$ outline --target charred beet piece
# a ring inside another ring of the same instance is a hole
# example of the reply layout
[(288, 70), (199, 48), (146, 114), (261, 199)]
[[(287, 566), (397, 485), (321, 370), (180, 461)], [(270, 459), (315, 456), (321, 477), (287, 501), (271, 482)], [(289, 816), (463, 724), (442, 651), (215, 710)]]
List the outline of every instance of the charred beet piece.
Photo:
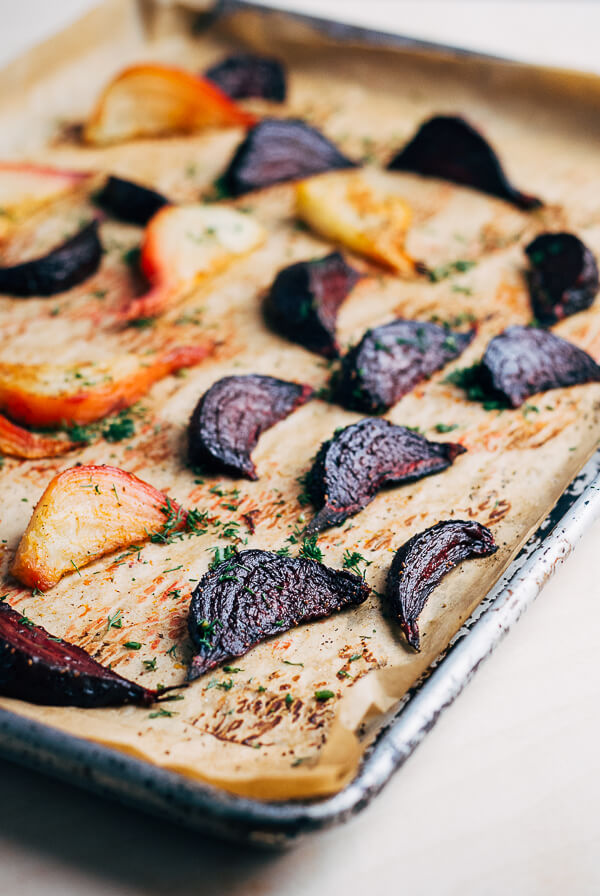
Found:
[(436, 116), (423, 123), (414, 137), (388, 164), (388, 169), (407, 171), (448, 180), (471, 187), (506, 200), (525, 211), (542, 206), (541, 199), (520, 192), (511, 185), (494, 150), (479, 132), (460, 117), (446, 116)]
[(284, 66), (276, 59), (250, 54), (240, 53), (229, 56), (220, 62), (207, 69), (204, 76), (219, 87), (222, 91), (232, 99), (259, 98), (276, 102), (284, 102), (286, 95), (286, 82)]
[(145, 226), (158, 210), (164, 206), (169, 204), (169, 200), (158, 192), (131, 181), (110, 175), (101, 191), (95, 196), (95, 200), (100, 207), (114, 217), (122, 221), (136, 225)]
[(300, 624), (323, 618), (348, 606), (357, 606), (365, 601), (370, 590), (362, 578), (345, 570), (334, 570), (314, 560), (289, 558), (261, 550), (246, 550), (224, 561), (205, 574), (193, 592), (189, 618), (189, 630), (192, 641), (199, 652), (192, 662), (188, 676), (191, 681), (228, 658), (240, 657), (269, 636), (278, 635)]
[(578, 347), (548, 331), (517, 325), (509, 327), (490, 341), (483, 356), (479, 377), (484, 390), (507, 401), (514, 408), (519, 407), (531, 395), (552, 389), (600, 381), (600, 368), (589, 354)]
[(265, 305), (266, 316), (275, 328), (290, 339), (323, 356), (330, 358), (339, 356), (339, 348), (335, 336), (335, 328), (338, 309), (359, 280), (361, 275), (346, 263), (341, 253), (335, 252), (323, 258), (296, 263), (285, 268), (278, 273), (273, 283)]
[(460, 333), (434, 324), (405, 320), (395, 320), (388, 324), (367, 331), (360, 342), (344, 357), (338, 391), (341, 402), (346, 406), (370, 413), (382, 412), (394, 404), (418, 383), (461, 354), (473, 339), (474, 331)]
[(189, 427), (189, 460), (194, 465), (206, 465), (254, 480), (258, 478), (250, 456), (261, 434), (307, 401), (314, 392), (310, 386), (282, 380), (268, 376), (250, 374), (225, 377), (217, 381), (201, 398), (192, 416)]
[(157, 693), (126, 679), (101, 665), (82, 649), (50, 634), (4, 603), (0, 603), (0, 695), (44, 705), (91, 707), (119, 706), (127, 704), (149, 706), (157, 699)]
[(0, 268), (0, 292), (20, 297), (41, 296), (48, 296), (65, 291), (81, 283), (97, 271), (101, 260), (102, 248), (98, 235), (98, 223), (93, 221), (59, 246), (40, 258), (9, 267)]
[(452, 520), (443, 521), (408, 540), (396, 553), (388, 575), (387, 599), (393, 613), (398, 619), (410, 645), (416, 650), (420, 650), (420, 636), (417, 620), (430, 594), (445, 575), (459, 563), (467, 559), (492, 555), (497, 549), (492, 534), (485, 526), (473, 521)]
[(455, 458), (466, 451), (461, 444), (430, 442), (422, 436), (404, 427), (394, 425), (387, 420), (366, 418), (343, 429), (322, 445), (318, 452), (308, 478), (308, 491), (314, 505), (320, 509), (307, 528), (308, 535), (339, 524), (364, 509), (384, 486), (406, 483), (440, 472), (452, 464)]
[(531, 265), (528, 276), (532, 306), (537, 319), (547, 325), (590, 307), (599, 289), (599, 276), (596, 261), (590, 249), (574, 235), (569, 233), (543, 233), (532, 241), (525, 249)]
[(355, 163), (342, 154), (334, 144), (318, 131), (299, 119), (272, 119), (266, 118), (252, 128), (237, 149), (223, 177), (224, 186), (232, 196), (237, 196), (278, 183), (300, 179), (332, 170), (355, 167)]

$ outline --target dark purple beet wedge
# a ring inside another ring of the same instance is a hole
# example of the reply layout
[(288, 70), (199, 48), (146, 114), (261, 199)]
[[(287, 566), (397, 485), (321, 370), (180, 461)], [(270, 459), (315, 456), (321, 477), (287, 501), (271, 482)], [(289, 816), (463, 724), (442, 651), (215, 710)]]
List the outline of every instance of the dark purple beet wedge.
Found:
[(215, 84), (226, 94), (233, 99), (258, 98), (275, 102), (283, 102), (286, 97), (286, 79), (284, 66), (277, 59), (246, 53), (238, 53), (227, 57), (206, 70), (203, 76)]
[(280, 635), (295, 626), (327, 617), (347, 607), (357, 606), (365, 601), (370, 590), (362, 578), (345, 570), (334, 570), (312, 559), (293, 559), (262, 550), (246, 550), (222, 562), (205, 574), (193, 592), (189, 616), (189, 632), (193, 643), (198, 652), (189, 669), (188, 677), (191, 681), (226, 660), (242, 656), (254, 646), (271, 636)]
[(189, 426), (189, 460), (192, 465), (202, 465), (253, 480), (258, 479), (251, 454), (261, 434), (310, 399), (314, 391), (310, 386), (256, 374), (224, 377), (211, 386), (200, 400), (192, 416)]
[(96, 272), (100, 264), (102, 253), (102, 247), (98, 234), (98, 221), (92, 221), (74, 235), (42, 257), (12, 266), (0, 268), (0, 293), (21, 297), (48, 296), (63, 292), (83, 282)]
[(306, 529), (308, 535), (340, 524), (366, 507), (384, 486), (404, 484), (442, 471), (451, 465), (457, 456), (466, 451), (461, 444), (432, 442), (404, 427), (395, 425), (384, 419), (366, 418), (343, 429), (322, 445), (318, 452), (307, 481), (309, 495), (318, 512)]
[(322, 258), (295, 263), (283, 269), (277, 274), (265, 303), (265, 314), (272, 327), (292, 341), (328, 358), (336, 357), (340, 354), (336, 336), (336, 322), (339, 307), (362, 276), (345, 261), (341, 253), (335, 252)]
[(120, 706), (127, 704), (150, 706), (157, 698), (157, 692), (137, 685), (98, 663), (82, 649), (50, 634), (5, 603), (0, 603), (0, 694), (37, 704), (62, 706), (93, 707)]
[(361, 340), (343, 359), (340, 379), (337, 388), (337, 395), (343, 406), (369, 413), (380, 413), (393, 405), (419, 383), (460, 355), (473, 339), (475, 331), (459, 332), (430, 323), (400, 319), (367, 331)]
[(399, 621), (409, 644), (416, 650), (420, 650), (420, 638), (418, 618), (429, 596), (444, 576), (458, 564), (467, 559), (488, 556), (496, 552), (497, 548), (491, 532), (484, 526), (474, 521), (452, 520), (443, 521), (411, 538), (396, 552), (388, 575), (387, 590), (387, 602), (393, 614)]
[(248, 131), (247, 136), (238, 147), (221, 181), (230, 195), (237, 196), (279, 183), (301, 179), (328, 171), (355, 167), (356, 163), (344, 156), (334, 144), (317, 130), (299, 119), (283, 119), (265, 118)]
[(521, 406), (526, 399), (534, 394), (557, 388), (600, 381), (600, 368), (590, 355), (575, 345), (545, 330), (517, 325), (512, 325), (491, 340), (485, 351), (479, 372), (480, 383), (486, 393), (502, 399), (514, 408)]
[(156, 191), (131, 181), (114, 176), (109, 176), (104, 186), (95, 196), (96, 203), (111, 216), (123, 222), (141, 226), (145, 226), (158, 210), (170, 203), (168, 199)]
[(390, 170), (406, 171), (447, 180), (476, 189), (508, 201), (525, 211), (541, 207), (542, 201), (536, 197), (520, 192), (508, 181), (498, 157), (493, 149), (481, 134), (462, 118), (454, 116), (435, 116), (422, 124), (416, 134), (388, 164)]
[(552, 324), (568, 316), (588, 308), (592, 305), (599, 288), (599, 275), (596, 260), (590, 249), (577, 237), (570, 233), (544, 233), (535, 238), (525, 249), (531, 266), (527, 273), (533, 310), (537, 319), (544, 324)]

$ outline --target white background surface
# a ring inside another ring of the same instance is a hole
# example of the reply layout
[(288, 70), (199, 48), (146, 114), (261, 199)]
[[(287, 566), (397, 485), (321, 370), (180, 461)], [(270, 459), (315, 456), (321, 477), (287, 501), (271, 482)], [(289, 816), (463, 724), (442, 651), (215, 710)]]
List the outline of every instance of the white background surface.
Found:
[[(380, 797), (356, 820), (279, 856), (222, 844), (163, 824), (16, 767), (0, 765), (0, 896), (76, 896), (102, 894), (202, 894), (206, 896), (303, 896), (344, 893), (485, 896), (589, 896), (600, 893), (599, 657), (600, 609), (597, 566), (600, 526), (598, 522), (527, 614)], [(332, 0), (289, 0), (278, 5), (506, 55), (599, 71), (600, 4), (581, 2), (450, 0), (339, 2)], [(92, 5), (88, 0), (1, 0), (0, 65)]]

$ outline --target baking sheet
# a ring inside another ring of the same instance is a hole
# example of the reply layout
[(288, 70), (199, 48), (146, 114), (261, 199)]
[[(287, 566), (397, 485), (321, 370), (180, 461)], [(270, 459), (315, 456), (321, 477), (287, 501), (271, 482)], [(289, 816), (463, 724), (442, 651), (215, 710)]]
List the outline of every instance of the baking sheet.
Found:
[[(457, 436), (469, 446), (469, 454), (441, 477), (383, 495), (361, 516), (358, 529), (321, 538), (327, 562), (338, 565), (345, 547), (361, 549), (373, 562), (367, 577), (379, 589), (392, 551), (408, 536), (443, 517), (471, 515), (490, 525), (503, 545), (495, 559), (466, 565), (447, 579), (423, 615), (424, 651), (419, 658), (407, 653), (394, 628), (383, 617), (377, 596), (363, 609), (261, 646), (242, 662), (245, 678), (226, 691), (205, 684), (229, 682), (218, 676), (188, 691), (180, 717), (153, 722), (140, 710), (93, 711), (42, 709), (2, 700), (13, 713), (88, 737), (245, 796), (280, 799), (322, 796), (339, 790), (355, 776), (359, 760), (383, 718), (444, 648), (597, 445), (598, 386), (555, 392), (545, 408), (496, 416), (466, 403), (438, 378), (402, 401), (389, 416), (396, 422), (421, 426), (431, 438), (436, 422), (459, 422)], [(225, 134), (89, 152), (65, 140), (63, 126), (84, 113), (105, 77), (130, 59), (155, 57), (201, 67), (223, 53), (233, 32), (261, 48), (266, 37), (291, 62), (295, 83), (289, 113), (308, 115), (351, 152), (383, 160), (430, 112), (453, 108), (484, 126), (501, 151), (515, 180), (551, 203), (534, 226), (573, 226), (598, 251), (598, 201), (589, 187), (597, 175), (596, 141), (589, 122), (590, 92), (573, 104), (574, 78), (495, 63), (412, 52), (334, 43), (287, 18), (242, 11), (209, 39), (180, 37), (189, 15), (168, 11), (148, 23), (156, 40), (146, 45), (132, 4), (118, 4), (110, 14), (119, 16), (116, 42), (103, 43), (97, 17), (79, 29), (76, 55), (40, 82), (33, 72), (16, 107), (14, 94), (3, 107), (5, 152), (81, 167), (98, 167), (150, 181), (176, 198), (187, 199), (219, 173), (239, 135)], [(262, 253), (223, 277), (209, 295), (193, 296), (184, 306), (195, 315), (200, 297), (204, 308), (202, 330), (226, 330), (227, 342), (222, 356), (190, 373), (185, 382), (160, 384), (149, 399), (150, 414), (132, 451), (118, 445), (109, 461), (138, 473), (185, 503), (222, 503), (193, 481), (181, 463), (173, 471), (168, 459), (181, 456), (183, 426), (199, 394), (222, 373), (247, 370), (290, 374), (319, 386), (327, 375), (311, 355), (273, 338), (261, 325), (256, 302), (276, 269), (323, 246), (291, 225), (291, 190), (285, 186), (250, 204), (274, 233)], [(463, 226), (455, 251), (478, 262), (470, 274), (434, 287), (373, 278), (348, 301), (339, 320), (344, 342), (397, 313), (415, 317), (473, 312), (482, 322), (480, 339), (456, 366), (475, 361), (489, 336), (509, 321), (529, 319), (527, 300), (520, 273), (521, 247), (531, 232), (531, 220), (502, 204), (447, 185), (433, 185), (397, 175), (389, 176), (417, 205), (417, 225), (410, 237), (430, 261), (448, 262), (448, 234)], [(205, 570), (214, 536), (167, 548), (145, 547), (143, 565), (100, 563), (58, 586), (50, 599), (13, 591), (9, 600), (51, 630), (77, 641), (126, 674), (148, 684), (181, 681), (184, 663), (163, 660), (183, 632), (190, 585)], [(299, 517), (297, 478), (323, 437), (357, 416), (315, 402), (265, 436), (256, 454), (262, 482), (243, 488), (239, 514), (257, 504), (267, 508), (251, 544), (278, 548)], [(52, 326), (62, 352), (71, 360), (124, 347), (148, 349), (157, 335), (96, 329), (104, 309), (127, 285), (119, 258), (122, 244), (137, 237), (110, 224), (109, 236), (118, 244), (100, 274), (110, 277), (114, 295), (90, 316), (90, 285), (72, 298)], [(23, 350), (53, 358), (46, 302), (4, 302), (5, 360), (23, 359)], [(62, 461), (31, 465), (20, 482), (11, 463), (3, 474), (3, 526), (9, 555), (45, 482)], [(597, 313), (593, 310), (564, 323), (557, 330), (598, 357)], [(133, 637), (161, 650), (157, 675), (142, 673), (120, 646)], [(182, 307), (160, 330), (160, 338), (193, 337), (197, 324), (177, 324)], [(313, 690), (333, 684), (340, 695), (334, 706), (314, 707)], [(117, 602), (128, 625), (121, 631), (103, 629)], [(361, 668), (349, 679), (337, 675), (359, 651)], [(81, 458), (106, 461), (105, 446), (93, 446)], [(298, 702), (297, 714), (282, 711), (286, 692)], [(167, 566), (184, 566), (185, 577), (167, 578)], [(279, 445), (287, 440), (296, 447), (294, 458)], [(256, 682), (268, 690), (257, 706)], [(175, 607), (168, 596), (174, 589), (183, 592)], [(443, 238), (431, 232), (432, 221), (441, 226)], [(165, 431), (160, 440), (153, 431), (158, 422)], [(547, 166), (538, 165), (542, 142)], [(552, 84), (553, 107), (545, 103)]]

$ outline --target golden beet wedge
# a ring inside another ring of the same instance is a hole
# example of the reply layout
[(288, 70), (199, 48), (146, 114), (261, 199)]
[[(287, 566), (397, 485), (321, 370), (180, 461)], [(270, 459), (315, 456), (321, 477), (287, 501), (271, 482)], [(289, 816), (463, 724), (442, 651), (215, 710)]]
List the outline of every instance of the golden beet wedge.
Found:
[(84, 138), (90, 144), (103, 145), (143, 137), (155, 137), (178, 133), (189, 133), (204, 129), (232, 126), (251, 126), (256, 118), (242, 109), (210, 81), (179, 68), (155, 63), (132, 65), (122, 71), (106, 86), (84, 129)]
[(193, 346), (178, 346), (154, 355), (123, 354), (104, 361), (65, 365), (39, 364), (31, 365), (0, 363), (0, 407), (10, 418), (26, 425), (43, 427), (85, 425), (130, 406), (140, 399), (155, 382), (183, 368), (195, 366), (212, 351), (212, 342)]
[(64, 439), (50, 438), (23, 428), (13, 423), (4, 416), (0, 414), (0, 454), (23, 459), (38, 459), (59, 456), (77, 447), (79, 443)]
[(111, 466), (82, 465), (65, 470), (51, 480), (36, 507), (26, 530), (19, 543), (11, 571), (16, 578), (28, 587), (45, 590), (53, 586), (67, 573), (75, 573), (96, 559), (119, 549), (144, 541), (168, 527), (170, 531), (177, 531), (185, 526), (186, 513), (161, 492), (132, 474)]
[(256, 249), (264, 241), (265, 233), (261, 225), (250, 216), (234, 209), (212, 204), (191, 204), (180, 206), (168, 206), (160, 210), (148, 223), (142, 243), (140, 266), (151, 287), (149, 292), (130, 301), (122, 315), (126, 320), (157, 315), (166, 309), (198, 283), (226, 268), (232, 261)]
[(297, 187), (297, 214), (309, 227), (322, 236), (374, 261), (399, 274), (412, 275), (416, 272), (416, 265), (405, 249), (405, 242), (412, 215), (410, 207), (405, 200), (398, 195), (388, 191), (383, 184), (378, 182), (374, 172), (362, 171), (344, 172), (328, 173), (304, 180)]
[(64, 170), (30, 164), (3, 162), (0, 166), (0, 239), (6, 237), (20, 221), (37, 210), (82, 185), (91, 176), (87, 173)]

